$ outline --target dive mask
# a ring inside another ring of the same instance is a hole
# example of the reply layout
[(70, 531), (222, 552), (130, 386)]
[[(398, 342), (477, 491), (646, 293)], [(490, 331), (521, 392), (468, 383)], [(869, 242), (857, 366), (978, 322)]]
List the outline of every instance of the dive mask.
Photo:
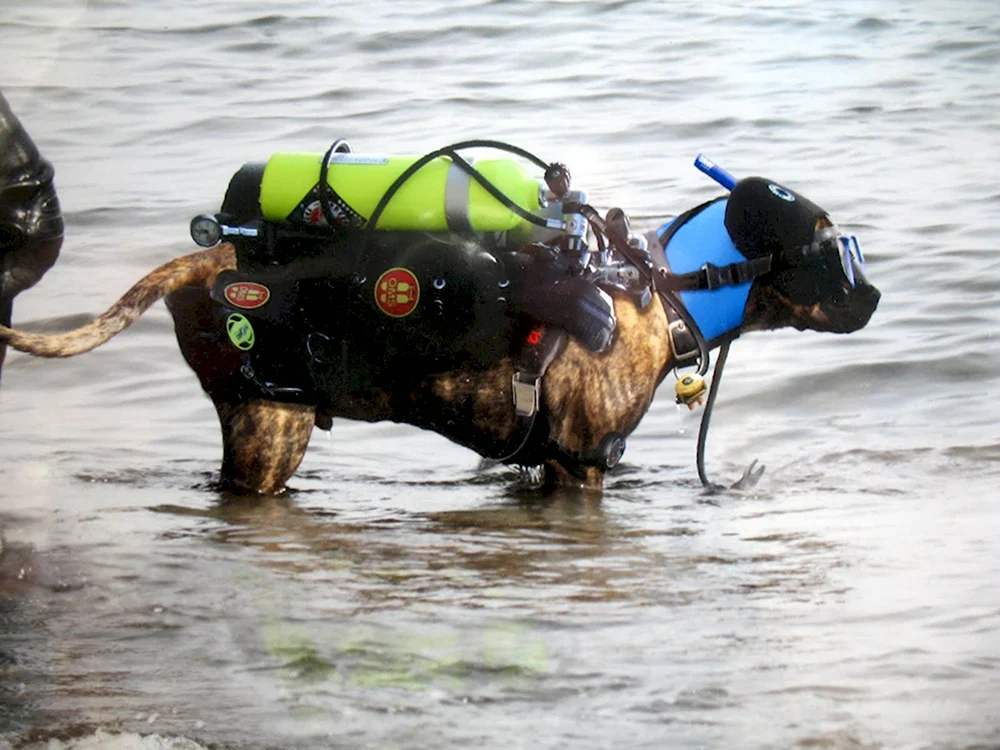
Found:
[(816, 259), (827, 264), (830, 268), (834, 268), (833, 259), (837, 259), (844, 274), (852, 288), (856, 287), (858, 277), (864, 273), (864, 257), (857, 236), (844, 234), (836, 225), (817, 230), (813, 243), (802, 248), (803, 259), (814, 263)]

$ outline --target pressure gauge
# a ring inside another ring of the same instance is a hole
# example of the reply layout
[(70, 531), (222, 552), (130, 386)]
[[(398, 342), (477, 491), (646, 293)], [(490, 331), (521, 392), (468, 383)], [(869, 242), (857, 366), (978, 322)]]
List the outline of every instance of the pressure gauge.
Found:
[(199, 215), (192, 219), (190, 225), (190, 233), (194, 242), (200, 246), (208, 248), (212, 247), (219, 243), (223, 232), (220, 224), (214, 216), (208, 215)]

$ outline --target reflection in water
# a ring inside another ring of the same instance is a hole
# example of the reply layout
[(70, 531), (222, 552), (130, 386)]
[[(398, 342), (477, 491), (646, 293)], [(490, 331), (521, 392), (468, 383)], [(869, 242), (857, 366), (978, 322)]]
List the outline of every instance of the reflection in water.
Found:
[[(381, 581), (409, 582), (404, 594), (420, 600), (427, 593), (414, 584), (425, 578), (431, 586), (444, 570), (456, 586), (461, 570), (470, 574), (469, 584), (479, 595), (494, 582), (507, 588), (520, 579), (536, 582), (577, 559), (590, 562), (570, 575), (572, 584), (598, 598), (615, 595), (604, 573), (591, 578), (603, 558), (635, 552), (629, 539), (608, 520), (599, 495), (566, 488), (548, 496), (514, 488), (498, 503), (467, 510), (396, 514), (353, 521), (347, 515), (299, 504), (309, 498), (305, 492), (259, 499), (224, 496), (210, 509), (158, 506), (155, 511), (224, 522), (207, 532), (207, 538), (218, 543), (250, 547), (268, 554), (264, 566), (298, 572), (347, 571), (349, 579), (340, 583), (355, 585), (355, 577)], [(399, 604), (403, 591), (388, 588), (382, 594)], [(205, 532), (198, 527), (175, 534), (203, 536)], [(410, 490), (434, 492), (433, 483), (424, 483)], [(385, 603), (366, 596), (366, 608)], [(404, 483), (383, 482), (395, 491)]]

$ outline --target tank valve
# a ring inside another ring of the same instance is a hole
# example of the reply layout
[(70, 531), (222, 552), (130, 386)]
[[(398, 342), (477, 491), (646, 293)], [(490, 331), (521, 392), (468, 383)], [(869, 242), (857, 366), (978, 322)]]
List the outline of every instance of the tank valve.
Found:
[(570, 172), (567, 166), (561, 163), (556, 162), (549, 165), (545, 172), (544, 177), (546, 184), (557, 200), (563, 198), (570, 189), (571, 183), (571, 177)]

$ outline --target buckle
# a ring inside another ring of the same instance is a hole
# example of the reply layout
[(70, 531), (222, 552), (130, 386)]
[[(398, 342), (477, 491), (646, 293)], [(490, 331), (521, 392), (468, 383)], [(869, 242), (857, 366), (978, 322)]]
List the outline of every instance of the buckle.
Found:
[(699, 352), (697, 341), (692, 333), (686, 326), (683, 320), (679, 319), (668, 323), (668, 337), (671, 347), (671, 354), (674, 360), (680, 364), (689, 359), (697, 359)]
[(527, 376), (525, 381), (521, 379), (523, 373), (515, 372), (512, 379), (513, 398), (516, 416), (531, 417), (537, 413), (539, 406), (539, 378)]
[(706, 289), (711, 290), (728, 285), (734, 285), (740, 282), (735, 277), (733, 266), (718, 267), (710, 263), (707, 263), (702, 266), (702, 271), (705, 275)]

